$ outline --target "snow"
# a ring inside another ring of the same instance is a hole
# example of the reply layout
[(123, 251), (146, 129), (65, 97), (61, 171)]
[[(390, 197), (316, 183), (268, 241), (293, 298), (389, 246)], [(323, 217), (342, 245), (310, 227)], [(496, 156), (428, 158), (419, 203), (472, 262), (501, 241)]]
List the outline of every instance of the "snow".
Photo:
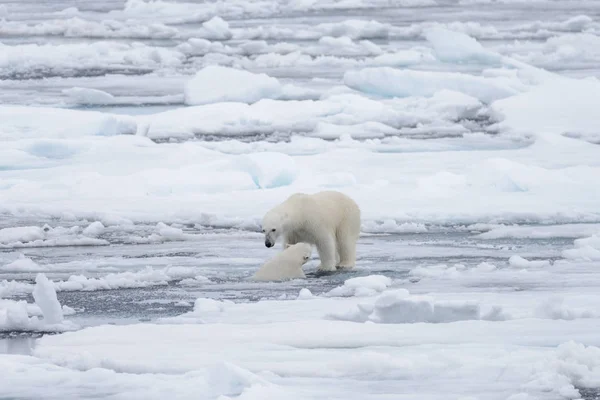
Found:
[(189, 105), (198, 105), (222, 102), (234, 102), (253, 103), (264, 98), (276, 98), (280, 96), (282, 90), (281, 85), (277, 79), (270, 77), (265, 74), (254, 74), (250, 72), (225, 67), (215, 66), (208, 66), (199, 71), (186, 85), (185, 90), (185, 102)]
[[(1, 398), (163, 399), (166, 394), (178, 399), (413, 399), (418, 392), (421, 399), (540, 400), (593, 398), (600, 388), (599, 289), (600, 231), (600, 175), (598, 101), (600, 69), (598, 6), (594, 1), (461, 0), (457, 1), (407, 0), (280, 0), (193, 2), (162, 0), (83, 2), (0, 2), (0, 387)], [(261, 283), (248, 278), (272, 256), (261, 240), (260, 221), (266, 211), (294, 193), (336, 189), (353, 197), (362, 209), (356, 268), (328, 274), (317, 273), (318, 256), (305, 263), (303, 278)]]

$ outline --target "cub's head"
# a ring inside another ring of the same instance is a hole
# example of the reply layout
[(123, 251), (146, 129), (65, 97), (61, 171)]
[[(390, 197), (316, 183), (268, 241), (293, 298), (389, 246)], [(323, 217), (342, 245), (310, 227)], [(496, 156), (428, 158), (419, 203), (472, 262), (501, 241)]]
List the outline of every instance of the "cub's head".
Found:
[(303, 265), (310, 260), (312, 253), (312, 246), (307, 243), (298, 243), (293, 245), (287, 244), (285, 251), (288, 252), (292, 252), (299, 257), (302, 261), (302, 265)]

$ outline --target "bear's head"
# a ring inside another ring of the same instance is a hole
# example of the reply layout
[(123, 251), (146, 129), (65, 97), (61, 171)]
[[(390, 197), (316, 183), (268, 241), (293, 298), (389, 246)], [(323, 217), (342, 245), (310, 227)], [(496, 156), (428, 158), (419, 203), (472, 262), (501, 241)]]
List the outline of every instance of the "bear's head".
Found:
[(274, 246), (276, 242), (279, 237), (283, 232), (287, 218), (287, 215), (276, 212), (271, 211), (266, 214), (263, 219), (262, 224), (262, 231), (265, 236), (265, 246), (269, 248)]
[(285, 252), (293, 252), (295, 256), (302, 257), (302, 265), (306, 264), (309, 260), (312, 254), (312, 247), (310, 244), (301, 242), (302, 243), (292, 244), (294, 245), (288, 244), (284, 247), (286, 247)]

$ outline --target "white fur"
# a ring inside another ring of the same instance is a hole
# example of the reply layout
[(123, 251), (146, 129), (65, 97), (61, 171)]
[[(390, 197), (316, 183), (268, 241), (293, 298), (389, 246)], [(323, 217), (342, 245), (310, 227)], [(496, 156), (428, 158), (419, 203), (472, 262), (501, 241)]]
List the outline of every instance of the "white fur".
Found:
[(253, 280), (262, 281), (281, 280), (299, 278), (306, 278), (302, 268), (305, 263), (309, 260), (312, 252), (311, 245), (306, 243), (299, 243), (294, 245), (288, 245), (285, 250), (268, 261), (256, 272), (252, 278)]
[(265, 245), (269, 247), (273, 246), (279, 237), (283, 237), (283, 246), (303, 242), (316, 245), (321, 262), (318, 270), (325, 271), (335, 271), (336, 267), (343, 268), (351, 268), (355, 266), (356, 258), (356, 243), (360, 235), (361, 215), (359, 207), (351, 198), (339, 192), (333, 191), (323, 191), (312, 195), (300, 193), (295, 194), (279, 205), (270, 210), (263, 218), (262, 227), (265, 234)]

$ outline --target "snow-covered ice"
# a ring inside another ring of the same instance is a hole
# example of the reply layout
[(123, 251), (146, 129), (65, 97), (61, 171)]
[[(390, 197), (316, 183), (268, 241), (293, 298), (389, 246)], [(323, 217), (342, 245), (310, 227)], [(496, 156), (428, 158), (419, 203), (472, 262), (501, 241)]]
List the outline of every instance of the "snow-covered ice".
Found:
[[(526, 400), (595, 399), (600, 391), (600, 207), (600, 114), (596, 110), (600, 94), (600, 6), (596, 1), (512, 0), (284, 0), (187, 2), (178, 0), (0, 1), (0, 398), (163, 399), (166, 395), (179, 399), (479, 399)], [(306, 277), (279, 282), (256, 282), (249, 279), (275, 252), (264, 247), (259, 224), (265, 212), (293, 193), (326, 190), (347, 192), (361, 206), (362, 222), (356, 269), (326, 275), (317, 273), (317, 256), (303, 266)]]

